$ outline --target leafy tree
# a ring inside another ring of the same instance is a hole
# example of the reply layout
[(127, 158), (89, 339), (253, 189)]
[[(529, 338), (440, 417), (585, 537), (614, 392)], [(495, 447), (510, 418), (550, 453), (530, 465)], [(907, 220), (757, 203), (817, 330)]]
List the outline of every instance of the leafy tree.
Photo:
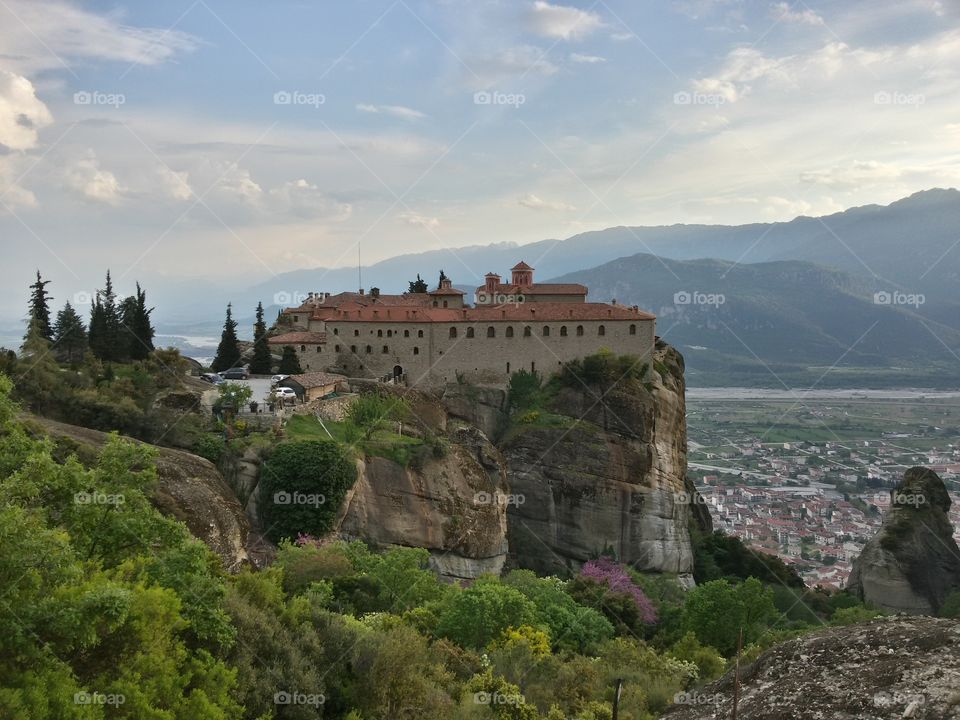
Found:
[(537, 373), (524, 370), (520, 370), (511, 374), (508, 389), (508, 403), (511, 410), (524, 411), (536, 406), (540, 398), (541, 388), (541, 376)]
[(750, 578), (734, 585), (725, 579), (707, 582), (690, 591), (683, 612), (683, 623), (686, 630), (692, 631), (701, 642), (714, 647), (729, 658), (736, 651), (739, 631), (743, 629), (743, 645), (757, 642), (777, 617), (772, 591), (755, 578)]
[(28, 332), (31, 325), (36, 322), (38, 331), (42, 337), (49, 341), (53, 340), (53, 333), (50, 321), (49, 301), (52, 299), (46, 289), (50, 281), (42, 279), (39, 270), (37, 270), (35, 283), (29, 286), (31, 291), (28, 316)]
[(669, 654), (677, 659), (694, 663), (699, 668), (699, 679), (703, 682), (710, 682), (722, 675), (726, 667), (726, 661), (714, 648), (701, 644), (693, 632), (688, 632), (669, 648)]
[(421, 277), (418, 273), (415, 281), (409, 281), (409, 293), (426, 293), (429, 289), (427, 283)]
[(279, 373), (292, 375), (302, 373), (303, 371), (300, 364), (298, 355), (294, 347), (286, 344), (283, 348), (281, 359), (278, 369)]
[(296, 538), (301, 532), (320, 536), (329, 530), (347, 491), (356, 480), (356, 469), (352, 461), (337, 443), (328, 441), (300, 441), (278, 445), (262, 466), (260, 508), (262, 522), (268, 536), (275, 541), (287, 538)]
[(81, 317), (74, 309), (68, 301), (57, 315), (53, 330), (53, 338), (55, 353), (60, 362), (75, 363), (81, 362), (88, 347), (86, 327)]
[(491, 578), (479, 580), (469, 588), (449, 596), (441, 612), (436, 633), (464, 647), (478, 649), (484, 648), (493, 640), (499, 637), (507, 628), (536, 624), (536, 607), (520, 591)]
[(42, 414), (48, 413), (56, 406), (58, 395), (62, 388), (61, 372), (51, 351), (51, 343), (43, 336), (39, 323), (32, 321), (21, 350), (21, 357), (18, 367), (20, 371), (16, 377), (18, 399), (34, 410)]
[(220, 341), (211, 368), (215, 372), (224, 371), (236, 366), (240, 361), (241, 355), (238, 338), (236, 333), (237, 324), (232, 315), (232, 305), (228, 303), (225, 320)]
[(251, 374), (255, 374), (266, 375), (271, 373), (272, 361), (267, 334), (267, 328), (264, 319), (264, 310), (261, 302), (258, 302), (256, 313), (256, 319), (254, 327), (254, 341), (252, 358), (250, 364), (250, 370)]
[(248, 403), (253, 393), (252, 389), (249, 385), (232, 382), (223, 382), (218, 387), (218, 404), (222, 407), (227, 406), (237, 412)]
[(96, 358), (106, 361), (119, 361), (124, 357), (125, 345), (121, 338), (121, 313), (113, 286), (111, 276), (108, 269), (104, 289), (97, 291), (91, 311), (88, 335), (90, 349)]

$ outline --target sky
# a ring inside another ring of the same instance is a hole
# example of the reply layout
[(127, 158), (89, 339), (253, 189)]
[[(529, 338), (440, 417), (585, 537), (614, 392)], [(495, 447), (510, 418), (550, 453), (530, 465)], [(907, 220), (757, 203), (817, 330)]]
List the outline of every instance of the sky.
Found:
[(167, 0), (163, 3), (68, 0), (0, 0), (0, 226), (5, 282), (0, 283), (0, 321), (23, 318), (31, 275), (39, 268), (59, 302), (92, 293), (109, 267), (121, 292), (189, 279), (218, 285), (251, 284), (292, 269), (364, 264), (402, 253), (508, 241), (525, 243), (614, 226), (768, 221), (835, 212), (858, 204), (887, 203), (921, 189), (960, 186), (960, 3), (956, 0), (830, 0), (803, 2), (720, 0), (552, 2), (545, 0), (368, 0), (334, 1)]

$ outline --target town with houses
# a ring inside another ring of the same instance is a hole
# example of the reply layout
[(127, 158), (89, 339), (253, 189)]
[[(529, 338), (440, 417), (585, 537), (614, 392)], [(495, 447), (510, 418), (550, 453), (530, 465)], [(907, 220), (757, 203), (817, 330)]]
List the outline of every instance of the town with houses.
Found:
[(949, 488), (953, 503), (949, 512), (956, 539), (960, 540), (960, 444), (948, 444), (921, 451), (902, 446), (903, 439), (882, 437), (878, 440), (778, 443), (745, 440), (718, 450), (690, 441), (689, 472), (712, 517), (714, 528), (739, 537), (754, 550), (777, 556), (796, 570), (810, 587), (844, 588), (854, 560), (877, 531), (890, 505), (890, 492), (908, 467), (923, 465), (937, 472)]

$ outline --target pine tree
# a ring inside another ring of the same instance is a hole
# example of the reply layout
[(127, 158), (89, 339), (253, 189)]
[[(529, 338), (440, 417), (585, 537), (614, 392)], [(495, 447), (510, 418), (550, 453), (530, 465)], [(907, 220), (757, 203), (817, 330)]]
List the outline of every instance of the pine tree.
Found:
[(444, 270), (441, 269), (440, 271), (438, 284), (437, 289), (439, 289), (443, 287), (443, 285), (444, 281), (448, 279), (444, 271)]
[(88, 347), (87, 331), (82, 319), (68, 301), (62, 310), (58, 312), (53, 329), (54, 343), (54, 349), (58, 360), (62, 362), (76, 363), (81, 361)]
[(121, 309), (118, 305), (109, 270), (107, 270), (105, 288), (97, 291), (92, 310), (89, 328), (89, 345), (91, 350), (96, 357), (104, 361), (117, 361), (122, 359), (126, 350), (121, 333)]
[(30, 286), (31, 293), (28, 320), (27, 338), (34, 322), (36, 322), (37, 330), (41, 337), (49, 341), (53, 340), (53, 334), (50, 322), (49, 302), (52, 298), (47, 292), (46, 287), (51, 281), (42, 280), (39, 270), (36, 271), (36, 282)]
[(272, 361), (267, 334), (267, 329), (264, 319), (264, 310), (261, 302), (257, 305), (256, 316), (256, 321), (254, 327), (254, 338), (253, 353), (249, 369), (251, 374), (259, 374), (263, 375), (270, 374), (272, 365)]
[(226, 316), (221, 338), (216, 355), (211, 365), (211, 369), (215, 372), (220, 372), (236, 366), (239, 362), (241, 355), (236, 332), (237, 324), (232, 315), (232, 304), (227, 305)]
[(126, 353), (132, 360), (142, 360), (147, 358), (154, 349), (153, 339), (155, 332), (150, 320), (153, 308), (147, 309), (146, 304), (145, 293), (137, 282), (136, 287), (136, 294), (125, 299), (122, 305), (121, 316), (122, 328), (125, 339)]
[(61, 372), (51, 351), (51, 342), (43, 335), (39, 320), (32, 320), (21, 349), (21, 359), (19, 366), (25, 369), (16, 376), (16, 394), (18, 399), (29, 408), (42, 414), (48, 411), (61, 400), (62, 395)]
[(298, 356), (294, 347), (289, 345), (284, 346), (278, 372), (282, 374), (299, 374), (303, 372), (299, 362)]
[(409, 293), (424, 293), (428, 292), (428, 286), (426, 282), (421, 277), (418, 272), (416, 281), (409, 281)]

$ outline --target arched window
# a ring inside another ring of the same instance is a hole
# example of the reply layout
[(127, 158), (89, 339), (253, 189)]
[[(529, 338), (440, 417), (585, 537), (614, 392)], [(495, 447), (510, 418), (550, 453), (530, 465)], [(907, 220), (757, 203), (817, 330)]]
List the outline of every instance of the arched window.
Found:
[(475, 336), (474, 328), (471, 326), (466, 329), (466, 338), (474, 338)]
[(637, 333), (637, 328), (635, 324), (631, 324), (629, 327), (629, 334), (632, 335), (636, 335)]
[(423, 338), (424, 336), (423, 330), (421, 329), (422, 330), (418, 330), (417, 337), (419, 338)]
[(600, 325), (599, 327), (598, 325), (598, 335), (601, 336), (605, 336), (605, 327), (604, 325)]
[(582, 325), (578, 325), (576, 328), (576, 335), (579, 336), (583, 336), (584, 334), (584, 329)]
[(357, 348), (355, 345), (351, 345), (350, 349), (351, 353), (357, 354), (356, 353)]
[(565, 326), (561, 326), (560, 329), (560, 336), (565, 337), (567, 336), (567, 327)]
[(455, 327), (450, 327), (449, 332), (449, 337), (452, 338), (456, 338), (457, 336), (457, 328)]
[(339, 345), (335, 345), (335, 352), (339, 353), (341, 349), (341, 346)]
[(404, 337), (410, 337), (410, 333), (409, 330), (404, 330)]
[(392, 329), (388, 329), (387, 332), (387, 336), (388, 338), (393, 336), (393, 334)]
[(359, 334), (359, 329), (355, 329), (354, 332), (354, 336), (357, 337), (358, 337), (360, 333)]
[(543, 326), (542, 332), (542, 336), (547, 337), (551, 336), (550, 335), (550, 327), (548, 326)]
[(505, 336), (508, 338), (513, 338), (514, 336), (514, 330), (512, 326), (508, 326), (505, 331)]
[(389, 353), (389, 349), (387, 345), (384, 345), (382, 348), (382, 352), (383, 354), (387, 354)]
[(383, 331), (382, 329), (378, 329), (377, 331), (377, 335), (378, 337), (382, 337), (383, 335)]
[(494, 326), (488, 326), (486, 334), (488, 338), (494, 338), (496, 335)]
[(300, 351), (303, 352), (304, 352), (306, 348), (305, 345), (301, 345), (300, 347)]
[(338, 328), (334, 328), (333, 330), (333, 334), (338, 336), (339, 332)]
[(413, 353), (414, 355), (418, 355), (419, 353), (419, 348), (415, 346), (413, 349)]
[(372, 347), (369, 345), (367, 345), (366, 348), (366, 353), (369, 354), (372, 352)]
[(523, 336), (525, 337), (529, 337), (532, 335), (532, 331), (530, 326), (525, 326), (523, 330)]
[(446, 308), (448, 307), (448, 301), (444, 300), (443, 303), (443, 307)]
[(318, 353), (322, 352), (322, 347), (319, 345), (317, 345), (316, 348), (316, 352)]

